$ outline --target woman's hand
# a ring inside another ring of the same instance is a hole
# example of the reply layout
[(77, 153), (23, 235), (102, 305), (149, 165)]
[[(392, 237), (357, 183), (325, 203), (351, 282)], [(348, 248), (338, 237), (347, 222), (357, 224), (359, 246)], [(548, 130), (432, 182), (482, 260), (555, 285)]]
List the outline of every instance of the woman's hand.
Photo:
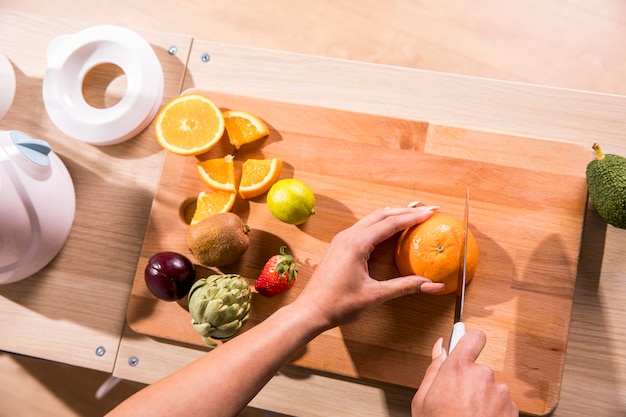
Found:
[(352, 226), (337, 234), (333, 239), (326, 253), (295, 303), (302, 309), (311, 313), (313, 320), (319, 320), (321, 328), (329, 328), (346, 323), (355, 319), (368, 308), (398, 297), (419, 292), (434, 293), (443, 290), (444, 285), (419, 276), (409, 276), (380, 281), (374, 279), (369, 275), (368, 261), (371, 253), (377, 244), (410, 226), (423, 222), (431, 216), (436, 207), (418, 207), (416, 208), (390, 208), (380, 209), (363, 218)]
[[(324, 257), (302, 292), (294, 302), (279, 309), (260, 323), (218, 347), (175, 373), (147, 387), (121, 404), (111, 412), (110, 416), (206, 416), (206, 415), (237, 416), (246, 405), (291, 357), (323, 330), (354, 320), (369, 307), (397, 297), (419, 292), (431, 293), (443, 290), (443, 284), (436, 284), (418, 275), (378, 281), (369, 276), (368, 258), (376, 245), (401, 230), (429, 219), (434, 208), (380, 209), (336, 235)], [(472, 338), (463, 337), (447, 361), (444, 354), (438, 355), (429, 369), (422, 385), (413, 402), (414, 416), (444, 416), (474, 415), (471, 410), (484, 404), (508, 412), (514, 408), (506, 400), (509, 392), (493, 382), (493, 375), (473, 362), (485, 343), (472, 343)], [(457, 413), (454, 408), (447, 409), (448, 415), (438, 411), (449, 405), (451, 396), (461, 398), (464, 411), (470, 411), (470, 414)], [(171, 408), (171, 396), (173, 392), (182, 406)], [(475, 395), (475, 377), (482, 382), (478, 387), (483, 389)], [(510, 416), (504, 412), (492, 415)]]
[(452, 353), (448, 356), (442, 346), (442, 339), (438, 340), (432, 350), (432, 361), (412, 402), (412, 417), (462, 417), (466, 416), (505, 417), (519, 417), (518, 408), (512, 400), (507, 385), (495, 382), (493, 370), (485, 365), (480, 365), (475, 363), (486, 342), (486, 335), (481, 331), (475, 330), (464, 334)]

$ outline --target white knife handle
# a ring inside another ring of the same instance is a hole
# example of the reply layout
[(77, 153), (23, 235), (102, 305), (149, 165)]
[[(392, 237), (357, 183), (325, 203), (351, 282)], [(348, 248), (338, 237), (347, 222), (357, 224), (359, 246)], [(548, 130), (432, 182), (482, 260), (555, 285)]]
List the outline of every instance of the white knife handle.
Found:
[(451, 353), (465, 333), (465, 326), (463, 322), (458, 322), (453, 325), (453, 326), (449, 344), (449, 353)]

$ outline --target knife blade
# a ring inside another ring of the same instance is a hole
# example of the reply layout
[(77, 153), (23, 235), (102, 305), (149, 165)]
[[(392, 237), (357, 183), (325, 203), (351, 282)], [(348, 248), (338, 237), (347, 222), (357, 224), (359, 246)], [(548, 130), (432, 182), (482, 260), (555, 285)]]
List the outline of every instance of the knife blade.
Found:
[(454, 321), (449, 344), (449, 354), (453, 351), (458, 342), (465, 333), (465, 326), (463, 322), (463, 313), (465, 297), (465, 292), (467, 269), (468, 236), (469, 230), (468, 224), (469, 222), (469, 188), (466, 190), (465, 209), (462, 227), (462, 241), (460, 246), (459, 263), (456, 294)]

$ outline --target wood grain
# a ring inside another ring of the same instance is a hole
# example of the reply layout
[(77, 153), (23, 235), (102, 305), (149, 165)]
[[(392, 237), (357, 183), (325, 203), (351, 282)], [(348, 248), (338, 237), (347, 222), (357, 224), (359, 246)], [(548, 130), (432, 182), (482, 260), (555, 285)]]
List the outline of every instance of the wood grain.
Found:
[(317, 2), (268, 0), (261, 5), (255, 0), (228, 1), (172, 0), (157, 2), (114, 0), (105, 3), (68, 0), (45, 2), (38, 0), (3, 0), (0, 9), (35, 13), (58, 18), (107, 22), (145, 30), (184, 34), (218, 43), (351, 60), (550, 86), (615, 94), (626, 94), (626, 82), (622, 76), (626, 69), (626, 50), (621, 42), (626, 36), (623, 18), (626, 12), (626, 5), (621, 0), (599, 0), (593, 3), (576, 0), (560, 0), (549, 2), (538, 0), (521, 0), (514, 3), (490, 0), (471, 3), (461, 0), (442, 0), (435, 2), (421, 2), (394, 0), (384, 2), (365, 0), (355, 4), (350, 1), (321, 0)]
[[(285, 243), (300, 263), (300, 277), (294, 289), (281, 296), (269, 299), (255, 294), (248, 329), (297, 296), (328, 246), (333, 236), (376, 208), (402, 205), (414, 200), (442, 206), (441, 211), (462, 217), (465, 186), (472, 191), (471, 227), (479, 242), (480, 258), (476, 278), (468, 288), (466, 309), (467, 325), (485, 330), (492, 341), (480, 358), (496, 370), (498, 378), (508, 383), (522, 411), (542, 416), (553, 409), (558, 401), (586, 200), (586, 186), (583, 173), (591, 154), (579, 145), (508, 136), (499, 138), (505, 143), (514, 140), (517, 146), (492, 149), (491, 145), (498, 135), (432, 125), (421, 122), (205, 92), (220, 108), (250, 110), (271, 125), (270, 137), (235, 152), (236, 167), (249, 158), (281, 157), (286, 165), (281, 176), (303, 180), (316, 192), (316, 214), (300, 228), (274, 220), (261, 197), (249, 201), (239, 200), (234, 209), (251, 227), (251, 247), (237, 264), (222, 268), (223, 272), (234, 272), (254, 280), (265, 261)], [(358, 322), (321, 334), (292, 362), (295, 366), (413, 388), (419, 387), (421, 372), (430, 363), (430, 348), (438, 336), (449, 332), (452, 320), (453, 298), (418, 295), (399, 299), (374, 309)], [(188, 228), (180, 214), (182, 206), (205, 188), (194, 169), (197, 158), (167, 154), (165, 158), (129, 303), (127, 315), (130, 327), (139, 333), (203, 347), (203, 342), (191, 327), (184, 305), (159, 301), (144, 287), (143, 270), (148, 258), (158, 251), (173, 250), (187, 254), (186, 239)], [(379, 245), (369, 262), (372, 275), (379, 279), (391, 279), (398, 274), (393, 261), (393, 238)], [(225, 139), (202, 158), (217, 158), (236, 151)], [(548, 149), (563, 156), (557, 165), (535, 157)], [(488, 137), (465, 148), (466, 137)]]
[[(178, 45), (180, 62), (188, 62), (186, 83), (207, 89), (435, 122), (441, 125), (577, 142), (587, 148), (595, 139), (607, 144), (605, 150), (626, 155), (626, 98), (614, 94), (625, 94), (623, 1), (600, 0), (591, 4), (575, 0), (501, 2), (490, 0), (474, 3), (450, 0), (429, 4), (403, 1), (353, 3), (324, 0), (313, 3), (245, 0), (241, 2), (187, 0), (154, 2), (113, 0), (103, 3), (75, 1), (2, 0), (0, 10), (4, 15), (0, 48), (20, 71), (18, 94), (25, 94), (24, 129), (31, 128), (30, 114), (49, 131), (38, 97), (44, 67), (42, 51), (51, 35), (97, 23), (116, 23), (147, 33), (164, 32), (162, 48)], [(621, 415), (626, 406), (625, 295), (622, 284), (625, 278), (626, 234), (603, 223), (590, 205), (586, 216), (561, 397), (554, 417)], [(112, 297), (99, 297), (98, 310), (106, 312), (93, 321), (75, 322), (71, 317), (84, 309), (63, 313), (65, 303), (58, 303), (59, 288), (71, 288), (77, 281), (73, 275), (54, 280), (54, 285), (27, 286), (18, 297), (3, 295), (7, 313), (0, 339), (5, 349), (87, 367), (109, 369), (112, 356), (96, 357), (92, 349), (98, 342), (114, 347), (123, 318), (126, 301), (133, 274), (131, 262), (107, 288)], [(252, 401), (254, 406), (300, 416), (408, 416), (413, 390), (338, 378), (288, 366)], [(115, 374), (131, 380), (151, 382), (178, 369), (202, 353), (187, 346), (139, 335), (126, 328), (116, 360)], [(146, 211), (155, 186), (158, 163), (151, 168), (133, 173), (146, 190)], [(145, 218), (124, 230), (136, 243), (142, 239)], [(47, 413), (67, 416), (80, 414), (75, 407), (54, 409), (52, 403)], [(106, 160), (102, 171), (129, 162), (124, 155)], [(450, 73), (542, 84), (556, 88), (451, 75)], [(269, 49), (319, 55), (340, 60), (280, 53)], [(0, 383), (21, 389), (28, 385), (5, 378)], [(91, 295), (98, 281), (90, 278), (83, 295)], [(193, 35), (195, 41), (188, 57), (182, 45)], [(44, 398), (55, 387), (44, 383), (38, 388)], [(211, 51), (211, 65), (204, 65), (198, 57)], [(132, 356), (140, 358), (139, 366), (130, 367), (127, 360)], [(27, 416), (31, 402), (23, 402), (18, 409)], [(364, 62), (398, 65), (407, 68), (368, 65)], [(34, 13), (45, 17), (16, 14), (12, 11)], [(291, 401), (285, 401), (283, 392), (291, 391)], [(95, 224), (106, 224), (105, 216)], [(599, 94), (571, 89), (610, 93)], [(100, 203), (106, 208), (108, 197)]]

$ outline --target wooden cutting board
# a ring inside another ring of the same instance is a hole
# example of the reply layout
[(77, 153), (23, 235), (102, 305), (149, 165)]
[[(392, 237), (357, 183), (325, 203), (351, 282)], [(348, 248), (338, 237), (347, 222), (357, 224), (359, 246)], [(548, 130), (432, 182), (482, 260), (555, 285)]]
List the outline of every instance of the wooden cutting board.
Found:
[[(294, 177), (307, 183), (317, 196), (316, 213), (302, 227), (281, 223), (268, 212), (264, 196), (248, 201), (238, 198), (233, 210), (251, 227), (251, 246), (242, 259), (221, 271), (237, 273), (253, 280), (266, 260), (286, 244), (299, 262), (299, 277), (294, 289), (271, 299), (254, 294), (250, 321), (246, 329), (260, 322), (278, 308), (292, 301), (300, 292), (323, 255), (333, 236), (370, 212), (384, 206), (402, 206), (414, 200), (442, 207), (439, 211), (462, 217), (466, 187), (471, 189), (470, 227), (479, 243), (479, 263), (474, 281), (467, 288), (465, 318), (467, 329), (479, 328), (486, 332), (489, 341), (478, 361), (494, 368), (498, 380), (507, 383), (522, 412), (544, 416), (558, 404), (587, 195), (584, 173), (592, 150), (569, 143), (475, 131), (417, 121), (205, 92), (220, 108), (246, 110), (259, 116), (270, 125), (270, 137), (236, 150), (224, 139), (202, 159), (234, 154), (237, 170), (246, 159), (280, 157), (284, 162), (281, 178)], [(294, 365), (339, 375), (417, 388), (430, 361), (431, 346), (440, 336), (447, 340), (453, 322), (454, 296), (413, 295), (374, 308), (358, 321), (323, 333), (291, 360)], [(143, 271), (149, 257), (158, 251), (171, 250), (187, 254), (186, 237), (188, 228), (182, 213), (201, 190), (208, 191), (195, 172), (196, 157), (182, 157), (166, 152), (127, 312), (129, 326), (139, 333), (208, 349), (193, 329), (184, 302), (164, 302), (153, 297), (144, 284)], [(371, 274), (380, 280), (398, 276), (393, 260), (395, 237), (378, 246), (371, 257)]]

